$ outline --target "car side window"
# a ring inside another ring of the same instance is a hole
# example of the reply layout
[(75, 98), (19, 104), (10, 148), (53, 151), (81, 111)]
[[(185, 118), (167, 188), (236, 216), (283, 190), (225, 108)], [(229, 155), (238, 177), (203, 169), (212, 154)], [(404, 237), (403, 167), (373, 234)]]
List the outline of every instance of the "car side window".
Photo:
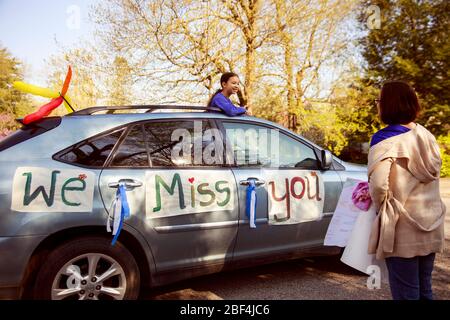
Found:
[(167, 166), (185, 167), (198, 166), (211, 166), (218, 165), (223, 163), (223, 144), (222, 139), (218, 137), (219, 130), (213, 128), (208, 120), (194, 119), (196, 120), (188, 120), (161, 122), (151, 122), (144, 124), (144, 130), (150, 157), (152, 167)]
[(271, 166), (270, 153), (270, 138), (263, 136), (269, 132), (268, 128), (255, 125), (238, 122), (222, 122), (225, 129), (226, 143), (226, 152), (229, 158), (232, 158), (235, 164), (240, 167), (254, 166), (269, 167)]
[(102, 167), (109, 155), (125, 129), (120, 129), (107, 134), (87, 139), (56, 154), (55, 159), (60, 161), (92, 167)]
[(217, 133), (220, 134), (219, 130), (213, 129), (208, 120), (181, 120), (177, 121), (153, 121), (133, 126), (114, 154), (110, 167), (176, 167), (209, 166), (218, 165), (223, 163), (223, 143), (221, 138), (216, 142)]
[(314, 152), (312, 148), (284, 134), (285, 133), (280, 133), (279, 146), (279, 168), (294, 168), (310, 170), (319, 170), (319, 163)]
[(226, 152), (234, 159), (235, 163), (238, 167), (250, 167), (281, 168), (295, 168), (300, 169), (315, 170), (319, 169), (319, 164), (313, 149), (305, 144), (289, 136), (278, 130), (258, 125), (239, 122), (228, 122), (224, 121), (223, 124), (226, 134)]
[(110, 165), (112, 167), (146, 167), (150, 166), (146, 145), (144, 137), (143, 124), (135, 125), (129, 130), (127, 135), (118, 148), (114, 155)]

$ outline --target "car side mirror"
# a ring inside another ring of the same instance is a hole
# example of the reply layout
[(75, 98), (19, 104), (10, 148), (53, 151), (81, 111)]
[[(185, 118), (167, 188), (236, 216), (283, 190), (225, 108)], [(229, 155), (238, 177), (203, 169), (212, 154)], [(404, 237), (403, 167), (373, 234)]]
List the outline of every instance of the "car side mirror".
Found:
[(321, 166), (322, 170), (328, 170), (331, 168), (332, 162), (332, 155), (330, 151), (326, 150), (322, 150), (321, 153)]

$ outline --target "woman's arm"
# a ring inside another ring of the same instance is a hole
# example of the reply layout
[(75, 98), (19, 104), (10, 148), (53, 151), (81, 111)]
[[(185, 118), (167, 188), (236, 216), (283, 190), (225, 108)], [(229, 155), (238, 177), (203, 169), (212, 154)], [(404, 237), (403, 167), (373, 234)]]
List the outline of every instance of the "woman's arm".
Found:
[(235, 116), (243, 114), (246, 112), (246, 109), (241, 107), (237, 107), (221, 94), (217, 94), (214, 98), (213, 105), (217, 106), (218, 107), (222, 110), (229, 116)]
[(389, 176), (393, 159), (391, 158), (386, 158), (378, 163), (371, 173), (369, 177), (369, 191), (373, 202), (377, 211), (378, 211), (389, 190)]

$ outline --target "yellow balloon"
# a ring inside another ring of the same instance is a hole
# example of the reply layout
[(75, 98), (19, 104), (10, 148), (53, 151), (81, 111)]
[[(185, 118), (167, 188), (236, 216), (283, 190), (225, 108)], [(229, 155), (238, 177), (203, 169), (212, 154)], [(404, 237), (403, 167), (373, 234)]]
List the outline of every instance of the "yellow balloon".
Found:
[[(65, 99), (64, 102), (63, 102), (66, 109), (68, 113), (70, 113), (75, 112), (70, 108), (71, 105), (74, 110), (75, 110), (74, 104), (71, 101), (71, 100), (68, 95), (65, 95), (64, 98)], [(70, 106), (69, 105), (70, 103)]]
[(57, 92), (49, 89), (36, 86), (19, 81), (15, 81), (17, 82), (13, 82), (13, 86), (18, 90), (35, 95), (36, 95), (48, 98), (56, 98), (60, 96), (61, 95)]

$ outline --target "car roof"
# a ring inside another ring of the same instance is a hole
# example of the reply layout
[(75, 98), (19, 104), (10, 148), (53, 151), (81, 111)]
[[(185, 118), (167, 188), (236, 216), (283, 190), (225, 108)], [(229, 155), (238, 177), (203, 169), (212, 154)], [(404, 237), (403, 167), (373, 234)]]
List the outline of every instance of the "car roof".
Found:
[[(74, 113), (61, 117), (61, 124), (53, 129), (46, 132), (32, 139), (23, 142), (8, 149), (8, 153), (13, 152), (16, 158), (46, 158), (65, 148), (91, 137), (112, 129), (135, 122), (149, 120), (165, 120), (186, 119), (210, 119), (237, 120), (271, 126), (283, 131), (299, 137), (319, 149), (323, 149), (300, 135), (276, 123), (256, 117), (245, 115), (234, 117), (230, 117), (222, 113), (216, 112), (184, 112), (166, 112), (132, 113), (98, 114), (84, 114)], [(0, 156), (0, 160), (4, 160), (9, 157), (4, 151)]]
[(153, 113), (138, 113), (116, 114), (81, 115), (66, 116), (62, 117), (62, 125), (76, 128), (77, 127), (81, 126), (85, 127), (94, 125), (96, 131), (101, 132), (123, 125), (134, 122), (149, 120), (165, 120), (188, 119), (212, 119), (235, 120), (254, 122), (271, 126), (275, 126), (281, 130), (288, 130), (288, 129), (270, 121), (251, 116), (245, 115), (234, 117), (230, 117), (224, 114), (204, 112), (157, 112)]
[[(220, 108), (212, 107), (189, 105), (126, 105), (124, 106), (98, 106), (86, 108), (66, 115), (65, 118), (78, 119), (78, 121), (82, 121), (80, 117), (84, 117), (88, 116), (89, 121), (97, 119), (96, 123), (101, 123), (109, 126), (110, 123), (121, 122), (115, 126), (132, 122), (148, 120), (163, 119), (175, 119), (179, 118), (190, 119), (196, 118), (207, 119), (231, 119)], [(280, 130), (287, 131), (294, 135), (301, 136), (278, 124), (273, 122), (247, 115), (241, 115), (233, 118), (245, 121), (249, 121), (276, 127)], [(134, 112), (131, 110), (142, 110), (140, 113)], [(98, 112), (106, 112), (106, 114), (98, 114)], [(316, 144), (309, 142), (317, 147)], [(122, 113), (113, 113), (117, 111)]]
[(200, 112), (196, 111), (192, 112), (162, 112), (140, 113), (127, 113), (107, 114), (85, 115), (79, 115), (63, 116), (63, 124), (71, 121), (71, 126), (82, 123), (90, 126), (93, 120), (96, 124), (96, 128), (98, 129), (98, 133), (129, 123), (148, 120), (157, 120), (194, 119), (211, 119), (234, 120), (257, 123), (259, 124), (271, 126), (283, 131), (288, 132), (301, 138), (317, 148), (322, 150), (322, 148), (299, 134), (288, 129), (274, 122), (253, 116), (245, 115), (230, 117), (223, 113), (213, 112)]

